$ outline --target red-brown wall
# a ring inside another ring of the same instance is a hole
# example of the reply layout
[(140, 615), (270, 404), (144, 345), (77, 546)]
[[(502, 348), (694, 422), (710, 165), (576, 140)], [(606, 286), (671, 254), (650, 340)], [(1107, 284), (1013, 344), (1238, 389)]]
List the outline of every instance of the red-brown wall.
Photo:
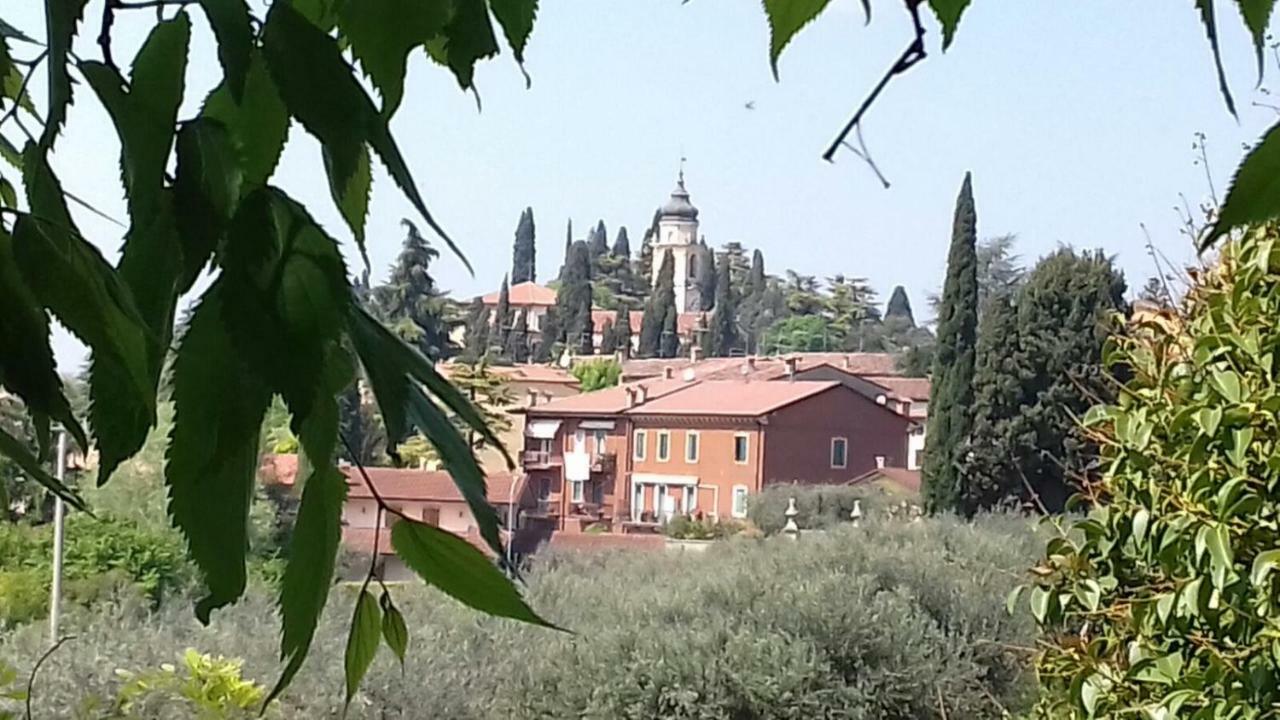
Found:
[[(689, 475), (698, 477), (697, 509), (706, 514), (716, 514), (722, 518), (731, 518), (733, 485), (746, 485), (752, 493), (758, 490), (759, 479), (760, 439), (758, 426), (753, 419), (709, 418), (698, 420), (679, 418), (642, 418), (633, 420), (632, 437), (632, 458), (634, 454), (635, 431), (643, 430), (646, 434), (645, 460), (631, 460), (631, 472), (670, 475)], [(739, 433), (748, 437), (748, 457), (746, 463), (735, 463), (733, 454), (734, 439)], [(665, 462), (657, 460), (658, 432), (669, 431), (671, 439), (671, 458)], [(686, 461), (686, 436), (695, 431), (699, 438), (698, 460), (695, 464)], [(645, 510), (654, 510), (652, 490), (645, 495)]]
[[(763, 484), (801, 482), (823, 484), (844, 482), (876, 467), (876, 455), (883, 455), (887, 466), (906, 467), (909, 420), (874, 402), (845, 386), (836, 386), (827, 391), (781, 409), (770, 416), (765, 431), (763, 467)], [(844, 468), (831, 468), (831, 442), (833, 437), (847, 438), (847, 462)]]

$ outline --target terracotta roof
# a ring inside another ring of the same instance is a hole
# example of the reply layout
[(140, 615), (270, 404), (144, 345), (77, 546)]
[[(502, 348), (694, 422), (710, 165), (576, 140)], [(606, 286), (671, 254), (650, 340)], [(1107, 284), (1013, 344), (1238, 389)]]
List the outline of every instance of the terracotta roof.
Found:
[(593, 414), (616, 415), (626, 410), (629, 402), (628, 390), (637, 390), (644, 388), (649, 402), (682, 389), (691, 383), (677, 378), (672, 380), (658, 379), (650, 379), (617, 386), (603, 390), (558, 398), (538, 405), (524, 408), (529, 415), (564, 415)]
[[(395, 468), (375, 467), (365, 469), (375, 489), (385, 500), (405, 500), (451, 502), (461, 503), (465, 501), (448, 472)], [(513, 474), (504, 472), (487, 474), (486, 481), (489, 501), (494, 504), (507, 504), (511, 495)], [(348, 498), (369, 498), (373, 496), (358, 469), (351, 466), (343, 466), (342, 470), (348, 481)]]
[(897, 397), (914, 401), (927, 401), (929, 397), (931, 384), (929, 378), (918, 378), (875, 376), (862, 376), (867, 380), (884, 388)]
[(623, 363), (623, 377), (628, 380), (660, 376), (665, 367), (673, 367), (678, 374), (692, 368), (697, 379), (714, 380), (746, 379), (769, 380), (784, 376), (787, 371), (786, 358), (794, 358), (797, 372), (824, 366), (829, 366), (857, 376), (896, 377), (901, 376), (896, 367), (896, 357), (890, 353), (795, 353), (787, 356), (773, 356), (722, 358), (710, 358), (694, 361), (687, 358), (671, 359), (648, 359), (628, 360)]
[[(509, 301), (511, 305), (516, 307), (533, 306), (554, 306), (556, 302), (556, 290), (528, 281), (509, 286)], [(501, 291), (495, 291), (482, 296), (482, 302), (487, 305), (497, 305)]]
[(298, 470), (298, 456), (294, 454), (263, 454), (258, 471), (258, 476), (264, 484), (276, 484), (289, 487), (295, 483)]
[(883, 481), (887, 481), (903, 489), (913, 493), (918, 493), (921, 488), (921, 475), (919, 471), (896, 467), (886, 467), (871, 470), (850, 480), (848, 484), (853, 485)]
[[(697, 326), (702, 313), (690, 312), (685, 312), (677, 314), (677, 334), (684, 336), (691, 335)], [(606, 322), (615, 320), (617, 315), (616, 310), (592, 309), (593, 330), (597, 333), (602, 333)], [(638, 335), (643, 321), (643, 310), (631, 310), (630, 315), (630, 322), (633, 335)]]
[[(552, 366), (533, 364), (521, 364), (517, 365), (491, 365), (487, 368), (494, 374), (505, 378), (512, 383), (537, 383), (560, 384), (578, 386), (579, 382), (573, 375), (566, 370)], [(449, 362), (440, 364), (436, 368), (443, 376), (450, 377), (454, 363)]]
[(843, 385), (834, 381), (776, 382), (707, 381), (690, 384), (685, 389), (657, 398), (626, 411), (630, 415), (722, 415), (754, 417), (764, 415), (796, 402)]
[[(377, 535), (377, 550), (380, 555), (395, 555), (391, 542), (391, 533), (388, 527), (375, 532), (375, 528), (360, 528), (342, 527), (342, 544), (350, 551), (362, 554), (371, 554), (375, 535)], [(484, 552), (492, 557), (492, 551), (473, 527), (465, 534), (454, 533)], [(501, 531), (505, 543), (507, 531)]]

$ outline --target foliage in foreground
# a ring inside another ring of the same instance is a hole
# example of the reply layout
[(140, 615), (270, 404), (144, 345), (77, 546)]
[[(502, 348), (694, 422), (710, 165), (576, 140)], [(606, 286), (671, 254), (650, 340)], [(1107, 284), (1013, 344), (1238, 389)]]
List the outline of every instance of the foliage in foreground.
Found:
[[(1029, 616), (1009, 617), (1001, 601), (1042, 546), (1026, 520), (1011, 516), (980, 516), (973, 525), (942, 517), (913, 523), (872, 523), (799, 539), (732, 540), (714, 544), (703, 553), (606, 553), (541, 557), (529, 574), (529, 598), (550, 618), (576, 632), (572, 636), (481, 618), (417, 585), (391, 587), (423, 652), (410, 652), (403, 673), (389, 652), (377, 659), (350, 709), (356, 718), (670, 718), (674, 719), (847, 717), (898, 720), (1001, 717), (1001, 707), (1020, 712), (1034, 696), (1024, 650), (1033, 637)], [(49, 660), (34, 689), (37, 717), (120, 693), (116, 668), (146, 673), (192, 646), (243, 659), (245, 679), (270, 677), (277, 658), (270, 598), (253, 593), (208, 628), (199, 627), (179, 606), (148, 614), (126, 606), (105, 606), (95, 615), (68, 619), (78, 638)], [(345, 623), (356, 593), (340, 586), (316, 636), (312, 671), (300, 676), (274, 709), (287, 720), (330, 717), (341, 708)], [(25, 671), (43, 648), (41, 628), (29, 628), (0, 638), (0, 659)]]
[(1172, 312), (1145, 322), (1133, 337), (1116, 338), (1110, 359), (1130, 365), (1134, 374), (1117, 403), (1092, 409), (1084, 420), (1102, 449), (1106, 470), (1101, 482), (1087, 490), (1099, 506), (1075, 525), (1070, 536), (1051, 540), (1027, 598), (1052, 642), (1038, 663), (1046, 695), (1039, 711), (1045, 717), (1270, 718), (1280, 704), (1279, 642), (1280, 608), (1280, 519), (1276, 505), (1280, 484), (1277, 414), (1280, 404), (1275, 360), (1280, 348), (1280, 231), (1272, 225), (1225, 246), (1220, 264), (1188, 296), (1183, 315)]

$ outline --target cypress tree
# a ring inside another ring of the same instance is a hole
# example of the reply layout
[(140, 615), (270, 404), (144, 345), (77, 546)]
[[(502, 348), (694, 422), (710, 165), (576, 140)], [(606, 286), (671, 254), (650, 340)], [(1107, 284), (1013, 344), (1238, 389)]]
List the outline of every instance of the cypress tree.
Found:
[(589, 257), (593, 260), (608, 253), (609, 249), (606, 228), (603, 220), (599, 220), (597, 225), (593, 229), (589, 235), (588, 242)]
[(527, 207), (521, 214), (515, 233), (515, 238), (513, 252), (513, 265), (511, 275), (511, 284), (517, 284), (524, 282), (531, 282), (536, 280), (536, 267), (535, 228), (532, 207)]
[(630, 357), (632, 350), (632, 335), (630, 309), (626, 303), (620, 303), (616, 311), (615, 317), (612, 325), (614, 334), (615, 348), (614, 352), (621, 351), (624, 358)]
[[(699, 299), (698, 308), (703, 311), (710, 311), (715, 308), (718, 279), (716, 255), (708, 249), (703, 249), (700, 254), (704, 258), (700, 275), (697, 279)], [(724, 272), (729, 273), (729, 263), (726, 256), (722, 261)]]
[(896, 320), (904, 321), (909, 327), (915, 327), (913, 312), (904, 286), (898, 285), (893, 290), (886, 307), (884, 318), (885, 322)]
[(1017, 473), (1025, 453), (1010, 443), (1011, 421), (1021, 410), (1021, 383), (1015, 359), (1019, 351), (1017, 310), (1008, 294), (990, 296), (984, 305), (979, 324), (981, 328), (977, 344), (974, 383), (975, 389), (974, 422), (971, 439), (965, 452), (961, 468), (962, 483), (958, 508), (968, 517), (981, 509), (993, 507), (1010, 497), (1020, 497), (1021, 479)]
[(715, 311), (711, 319), (708, 354), (717, 357), (728, 357), (738, 342), (736, 325), (737, 317), (737, 302), (731, 279), (731, 268), (728, 263), (721, 261), (717, 274)]
[(674, 275), (674, 261), (670, 251), (665, 251), (655, 285), (645, 309), (640, 331), (639, 348), (639, 357), (660, 357), (662, 338), (664, 326), (669, 311), (675, 312)]
[(647, 287), (653, 277), (653, 245), (657, 239), (658, 227), (661, 216), (661, 208), (657, 208), (654, 212), (650, 227), (646, 231), (642, 239), (640, 254), (637, 265), (637, 276)]
[(593, 325), (591, 316), (592, 300), (591, 271), (591, 261), (586, 243), (579, 241), (572, 244), (557, 296), (557, 313), (565, 335), (567, 345), (582, 354), (591, 354), (593, 346)]
[(923, 494), (930, 512), (957, 510), (960, 490), (959, 462), (973, 425), (974, 385), (978, 290), (976, 248), (977, 236), (976, 217), (970, 173), (966, 173), (956, 205), (947, 271), (938, 318), (938, 341), (934, 357), (926, 447), (923, 468)]
[(490, 314), (482, 299), (478, 296), (470, 304), (467, 317), (464, 353), (467, 359), (473, 361), (482, 357), (488, 348), (490, 331)]
[(630, 259), (630, 250), (628, 233), (626, 227), (622, 226), (619, 230), (613, 246), (610, 253), (616, 258)]
[(562, 280), (568, 260), (573, 241), (572, 219), (570, 218), (567, 222), (565, 244), (562, 263), (559, 273), (558, 278)]
[(612, 319), (606, 319), (602, 328), (600, 351), (602, 354), (611, 355), (616, 351), (616, 340), (614, 328), (614, 323)]
[(510, 330), (514, 320), (510, 305), (510, 296), (508, 279), (504, 276), (500, 289), (494, 320), (494, 342), (500, 348), (505, 348)]
[(680, 354), (680, 343), (678, 333), (678, 313), (673, 303), (667, 310), (664, 319), (659, 347), (659, 355), (663, 358), (674, 358)]
[(530, 344), (528, 321), (528, 309), (523, 309), (518, 313), (514, 326), (509, 334), (505, 348), (505, 354), (512, 362), (521, 363), (528, 361)]
[(750, 272), (748, 278), (748, 290), (752, 297), (758, 297), (763, 294), (766, 288), (766, 278), (764, 260), (762, 252), (757, 248), (753, 253)]
[(539, 339), (533, 355), (534, 362), (543, 363), (553, 361), (556, 357), (557, 346), (561, 341), (563, 335), (560, 320), (556, 308), (552, 307), (548, 309), (541, 322)]

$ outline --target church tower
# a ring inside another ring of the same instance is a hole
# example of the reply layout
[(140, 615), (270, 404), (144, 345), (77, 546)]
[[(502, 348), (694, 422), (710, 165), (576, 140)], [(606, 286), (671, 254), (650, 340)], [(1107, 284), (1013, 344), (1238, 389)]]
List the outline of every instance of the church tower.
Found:
[(705, 269), (704, 252), (698, 244), (698, 210), (690, 201), (690, 197), (684, 183), (683, 169), (681, 168), (676, 186), (666, 204), (661, 207), (658, 225), (658, 234), (653, 246), (653, 256), (651, 284), (656, 285), (658, 273), (666, 253), (670, 252), (673, 259), (675, 302), (677, 311), (683, 313), (696, 310), (700, 300), (698, 293), (698, 281)]

